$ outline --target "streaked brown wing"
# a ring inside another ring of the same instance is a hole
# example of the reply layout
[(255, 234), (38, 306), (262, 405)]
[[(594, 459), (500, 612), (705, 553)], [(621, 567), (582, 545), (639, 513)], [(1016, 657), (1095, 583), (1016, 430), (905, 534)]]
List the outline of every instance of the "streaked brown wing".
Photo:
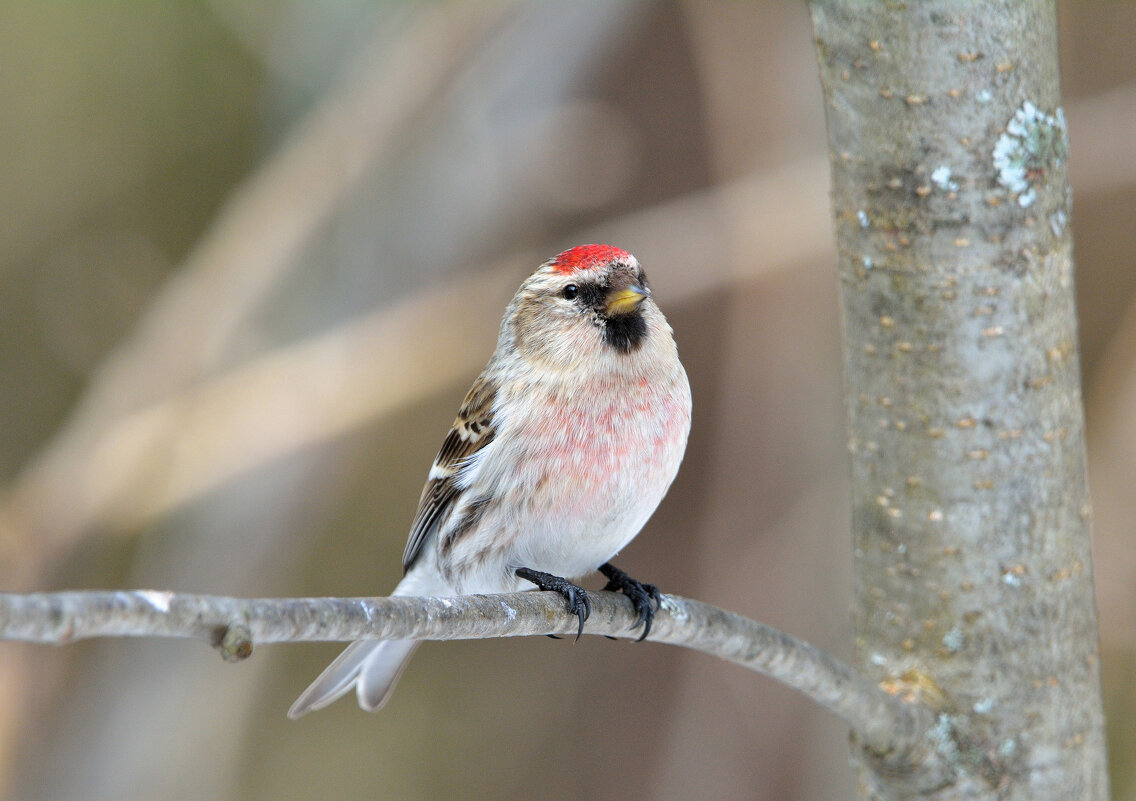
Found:
[(435, 459), (429, 478), (424, 487), (403, 556), (404, 569), (409, 569), (418, 557), (425, 543), (433, 536), (456, 502), (460, 490), (456, 484), (458, 473), (470, 456), (493, 441), (496, 432), (492, 417), (492, 407), (496, 392), (494, 385), (479, 377), (465, 398), (454, 423)]

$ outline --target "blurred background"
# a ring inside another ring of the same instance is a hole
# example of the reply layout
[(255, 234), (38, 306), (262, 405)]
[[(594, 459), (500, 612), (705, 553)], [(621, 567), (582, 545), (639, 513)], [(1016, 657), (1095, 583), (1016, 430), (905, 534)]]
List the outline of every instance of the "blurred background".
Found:
[[(426, 471), (464, 393), (492, 350), (500, 314), (519, 282), (540, 262), (571, 244), (604, 241), (632, 250), (647, 267), (690, 374), (696, 410), (686, 464), (664, 505), (618, 564), (667, 590), (737, 610), (848, 656), (849, 536), (840, 390), (837, 289), (822, 105), (804, 3), (377, 4), (360, 0), (317, 3), (199, 1), (194, 3), (0, 4), (0, 586), (9, 591), (144, 587), (247, 596), (384, 595), (400, 577), (400, 553)], [(293, 723), (283, 713), (340, 647), (336, 645), (269, 646), (235, 667), (198, 642), (92, 641), (61, 648), (0, 645), (0, 796), (19, 799), (644, 798), (840, 799), (851, 795), (844, 725), (780, 685), (704, 656), (658, 645), (533, 639), (424, 645), (384, 712), (366, 716), (349, 700)], [(1136, 800), (1136, 547), (1136, 224), (1136, 3), (1068, 3), (1060, 6), (1063, 79), (1072, 144), (1078, 289), (1096, 526), (1098, 594), (1116, 798)]]

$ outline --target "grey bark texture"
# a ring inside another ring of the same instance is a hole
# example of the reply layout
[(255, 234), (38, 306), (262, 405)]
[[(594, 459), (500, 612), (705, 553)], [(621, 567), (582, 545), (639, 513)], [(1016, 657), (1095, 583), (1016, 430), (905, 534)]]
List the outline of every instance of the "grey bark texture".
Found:
[[(254, 644), (354, 640), (366, 638), (447, 640), (547, 634), (574, 635), (578, 620), (566, 612), (558, 594), (531, 592), (439, 598), (320, 598), (244, 599), (149, 590), (0, 594), (0, 639), (59, 644), (94, 637), (176, 637), (208, 640), (227, 661), (239, 661), (251, 656)], [(765, 625), (716, 607), (673, 595), (664, 595), (647, 639), (701, 651), (780, 680), (844, 719), (869, 748), (901, 758), (922, 746), (931, 717), (923, 706), (907, 704), (880, 690), (853, 669), (812, 646)], [(628, 599), (611, 592), (590, 592), (591, 613), (586, 624), (587, 633), (637, 638), (636, 615)]]
[(844, 360), (852, 474), (857, 666), (895, 692), (930, 705), (939, 715), (930, 740), (948, 773), (932, 779), (917, 763), (904, 775), (886, 774), (867, 749), (854, 749), (861, 798), (922, 797), (940, 799), (1107, 799), (1108, 793), (1090, 555), (1090, 521), (1074, 303), (1066, 133), (1060, 102), (1054, 3), (1037, 0), (878, 3), (813, 0), (811, 6), (828, 122), (845, 338)]

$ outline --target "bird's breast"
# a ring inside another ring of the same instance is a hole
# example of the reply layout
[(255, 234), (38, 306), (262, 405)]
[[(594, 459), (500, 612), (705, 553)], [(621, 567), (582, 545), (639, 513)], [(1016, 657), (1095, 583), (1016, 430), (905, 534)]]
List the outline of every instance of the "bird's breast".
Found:
[(684, 374), (672, 381), (647, 381), (631, 385), (566, 388), (555, 386), (525, 387), (525, 403), (511, 403), (509, 413), (499, 416), (496, 440), (479, 453), (468, 479), (475, 495), (494, 497), (475, 529), (454, 546), (455, 578), (470, 591), (499, 591), (518, 588), (510, 572), (521, 565), (572, 578), (591, 572), (625, 546), (649, 519), (677, 473), (685, 447), (690, 417), (690, 397)]

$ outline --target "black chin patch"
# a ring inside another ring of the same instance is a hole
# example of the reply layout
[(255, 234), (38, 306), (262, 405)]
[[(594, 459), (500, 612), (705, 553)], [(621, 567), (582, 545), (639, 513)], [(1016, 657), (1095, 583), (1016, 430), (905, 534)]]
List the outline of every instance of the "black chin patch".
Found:
[(642, 343), (647, 331), (646, 322), (640, 310), (637, 309), (631, 313), (614, 316), (607, 319), (603, 334), (605, 343), (622, 353), (629, 353), (638, 349)]

